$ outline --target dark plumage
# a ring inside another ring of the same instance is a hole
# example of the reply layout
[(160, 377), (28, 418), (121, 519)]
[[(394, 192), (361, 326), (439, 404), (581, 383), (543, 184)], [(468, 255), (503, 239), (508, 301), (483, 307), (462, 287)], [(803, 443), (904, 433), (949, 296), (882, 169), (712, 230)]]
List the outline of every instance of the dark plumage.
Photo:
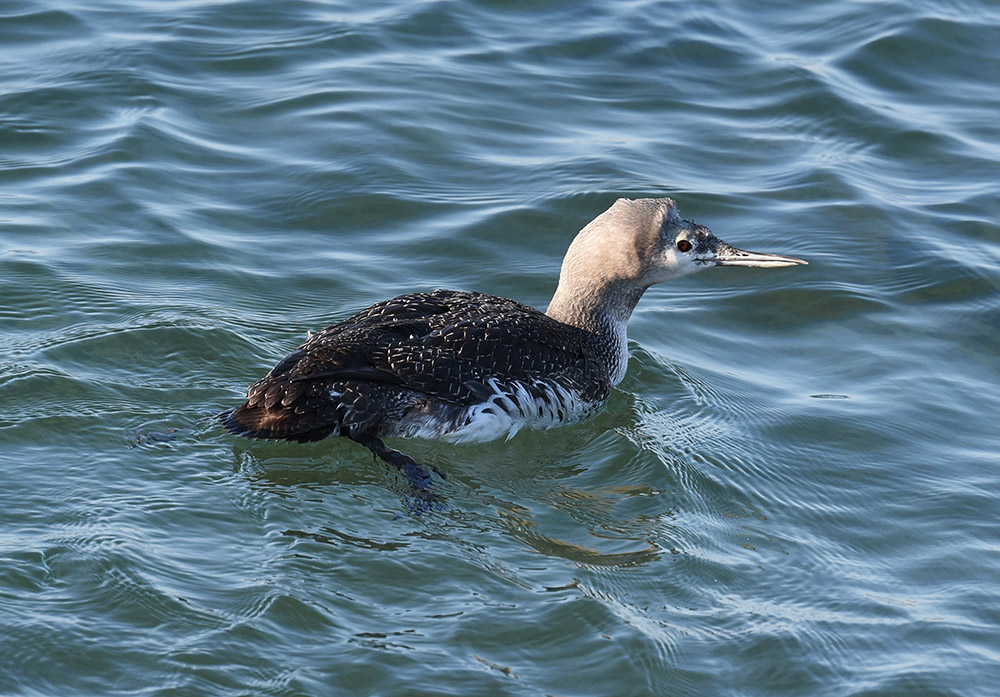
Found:
[(249, 437), (307, 441), (318, 440), (334, 433), (355, 439), (364, 434), (377, 436), (412, 435), (435, 413), (444, 432), (461, 427), (468, 408), (487, 401), (498, 392), (520, 383), (537, 398), (545, 399), (543, 384), (553, 384), (578, 394), (584, 403), (604, 402), (611, 388), (609, 361), (613, 358), (594, 334), (554, 320), (535, 309), (508, 299), (473, 292), (437, 291), (404, 295), (377, 304), (310, 337), (249, 389), (246, 403), (220, 415), (224, 424), (232, 433)]

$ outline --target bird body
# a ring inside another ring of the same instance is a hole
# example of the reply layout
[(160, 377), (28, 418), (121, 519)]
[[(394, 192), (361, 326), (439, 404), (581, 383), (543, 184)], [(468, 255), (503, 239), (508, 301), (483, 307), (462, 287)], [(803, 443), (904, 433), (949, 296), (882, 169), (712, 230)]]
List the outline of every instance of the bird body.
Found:
[(725, 244), (703, 226), (681, 218), (671, 199), (620, 199), (574, 238), (564, 259), (556, 291), (545, 313), (512, 300), (474, 292), (443, 290), (403, 295), (374, 305), (315, 334), (248, 389), (246, 402), (219, 415), (226, 428), (235, 434), (256, 438), (313, 441), (335, 434), (355, 440), (400, 469), (416, 466), (412, 459), (384, 445), (382, 437), (420, 437), (462, 442), (510, 437), (522, 428), (547, 428), (575, 421), (599, 410), (625, 373), (627, 361), (626, 326), (632, 311), (648, 286), (716, 265), (775, 267), (807, 263), (790, 257), (742, 251)]
[(624, 373), (621, 353), (602, 344), (594, 334), (554, 320), (535, 309), (508, 299), (473, 292), (439, 290), (405, 295), (376, 304), (312, 336), (248, 390), (248, 403), (227, 413), (224, 422), (230, 430), (253, 437), (305, 441), (318, 440), (331, 434), (437, 438), (455, 442), (483, 441), (510, 436), (522, 428), (546, 428), (576, 420), (595, 410), (606, 400), (614, 378)]

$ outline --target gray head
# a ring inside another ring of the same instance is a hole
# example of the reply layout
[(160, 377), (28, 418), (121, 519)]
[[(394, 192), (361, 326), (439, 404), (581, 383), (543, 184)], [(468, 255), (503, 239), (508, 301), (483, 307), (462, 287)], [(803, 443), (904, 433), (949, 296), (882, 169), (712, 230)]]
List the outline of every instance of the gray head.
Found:
[(656, 199), (620, 199), (609, 209), (584, 228), (573, 243), (582, 245), (586, 250), (616, 248), (614, 273), (633, 279), (644, 287), (690, 274), (713, 266), (780, 267), (808, 263), (802, 260), (779, 255), (751, 252), (735, 248), (719, 239), (706, 227), (681, 217), (672, 198)]
[(719, 239), (707, 228), (692, 221), (681, 218), (672, 198), (620, 200), (585, 227), (572, 242), (563, 261), (559, 285), (546, 314), (565, 322), (591, 329), (597, 324), (606, 324), (604, 317), (613, 318), (613, 322), (625, 322), (644, 291), (652, 285), (694, 273), (713, 266), (737, 266), (769, 268), (807, 264), (804, 260), (778, 255), (745, 251), (731, 246)]

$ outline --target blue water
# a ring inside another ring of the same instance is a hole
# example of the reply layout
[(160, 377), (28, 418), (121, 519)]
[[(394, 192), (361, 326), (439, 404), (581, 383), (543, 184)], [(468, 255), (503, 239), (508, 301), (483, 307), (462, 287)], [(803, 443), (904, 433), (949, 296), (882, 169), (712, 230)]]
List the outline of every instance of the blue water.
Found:
[[(0, 11), (0, 695), (626, 695), (994, 696), (1000, 683), (1000, 185), (1000, 6), (990, 0), (890, 2), (517, 2), (69, 2), (6, 0)], [(224, 432), (212, 418), (312, 331), (395, 294), (438, 287), (481, 290), (545, 307), (572, 234), (621, 196), (666, 196), (734, 246), (807, 258), (810, 266), (773, 270), (716, 269), (650, 290), (632, 319), (630, 371), (601, 415), (574, 426), (487, 444), (393, 443), (447, 472), (441, 512), (409, 516), (401, 478), (357, 445), (335, 439), (308, 445), (242, 441)]]

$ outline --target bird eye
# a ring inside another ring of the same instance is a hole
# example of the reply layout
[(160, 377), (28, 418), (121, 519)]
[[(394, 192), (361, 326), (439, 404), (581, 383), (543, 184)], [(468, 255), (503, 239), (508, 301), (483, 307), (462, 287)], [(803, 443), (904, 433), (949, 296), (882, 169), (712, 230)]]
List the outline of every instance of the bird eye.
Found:
[(692, 244), (689, 240), (685, 239), (681, 239), (676, 242), (676, 246), (679, 251), (684, 252), (689, 252), (692, 248)]

